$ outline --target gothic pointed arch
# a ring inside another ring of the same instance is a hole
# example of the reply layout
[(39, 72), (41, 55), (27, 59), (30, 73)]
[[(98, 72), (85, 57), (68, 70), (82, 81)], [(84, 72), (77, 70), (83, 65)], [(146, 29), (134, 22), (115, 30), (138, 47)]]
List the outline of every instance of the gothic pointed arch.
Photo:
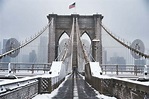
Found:
[[(100, 62), (101, 64), (102, 62), (102, 44), (101, 44), (102, 42), (97, 42), (97, 39), (99, 39), (98, 41), (101, 39), (101, 26), (99, 25), (102, 21), (103, 17), (101, 14), (85, 15), (74, 14), (70, 15), (65, 15), (49, 14), (47, 17), (49, 21), (50, 22), (53, 18), (53, 21), (51, 25), (49, 27), (49, 36), (48, 53), (48, 62), (50, 63), (54, 60), (57, 55), (57, 47), (59, 39), (63, 34), (65, 31), (70, 38), (71, 29), (72, 31), (72, 26), (73, 22), (77, 22), (73, 20), (75, 19), (78, 18), (79, 28), (82, 36), (85, 31), (87, 35), (88, 35), (92, 43), (92, 53), (95, 60)], [(73, 61), (73, 66), (77, 66), (76, 61), (74, 56)], [(75, 30), (76, 26), (74, 23), (74, 28)], [(73, 53), (77, 53), (75, 50)], [(99, 48), (100, 50), (100, 51), (98, 50)], [(75, 31), (74, 32), (76, 35)]]
[(89, 40), (90, 44), (91, 42), (91, 38), (88, 32), (86, 31), (84, 31), (81, 36), (81, 38)]
[(57, 45), (56, 48), (56, 54), (57, 58), (59, 54), (63, 49), (63, 47), (64, 47), (66, 43), (68, 43), (69, 36), (67, 32), (65, 31), (63, 31), (60, 36), (59, 36), (57, 41), (56, 44)]
[(67, 32), (65, 30), (60, 36), (58, 40), (58, 44), (59, 43), (63, 40), (61, 39), (68, 38), (69, 40), (69, 36)]
[(81, 39), (82, 41), (85, 49), (86, 49), (88, 56), (88, 57), (92, 56), (92, 42), (87, 32), (86, 31), (82, 34)]

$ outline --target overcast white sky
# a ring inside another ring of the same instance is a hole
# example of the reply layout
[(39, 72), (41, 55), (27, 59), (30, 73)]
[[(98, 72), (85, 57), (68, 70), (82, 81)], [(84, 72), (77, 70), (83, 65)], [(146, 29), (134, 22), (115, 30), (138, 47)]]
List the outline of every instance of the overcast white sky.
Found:
[[(116, 34), (125, 39), (129, 41), (133, 41), (134, 39), (139, 38), (144, 42), (146, 43), (146, 47), (148, 46), (149, 40), (148, 41), (149, 33), (149, 1), (147, 0), (0, 0), (0, 39), (7, 38), (13, 37), (24, 40), (25, 38), (35, 34), (36, 33), (43, 27), (47, 24), (48, 21), (46, 17), (47, 15), (52, 13), (65, 15), (67, 14), (71, 14), (75, 12), (80, 13), (78, 14), (90, 15), (98, 13), (103, 15), (104, 16), (103, 23), (105, 25), (112, 31)], [(74, 2), (76, 2), (76, 9), (68, 9), (68, 6)]]

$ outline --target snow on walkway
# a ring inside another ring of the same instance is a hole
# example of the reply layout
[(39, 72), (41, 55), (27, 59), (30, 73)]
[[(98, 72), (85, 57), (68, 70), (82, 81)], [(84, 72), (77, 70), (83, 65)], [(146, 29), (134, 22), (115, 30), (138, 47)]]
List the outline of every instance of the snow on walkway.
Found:
[(59, 88), (63, 86), (63, 85), (71, 74), (69, 75), (67, 75), (65, 79), (59, 86), (59, 87), (54, 90), (49, 94), (40, 94), (36, 96), (33, 98), (31, 99), (42, 99), (40, 98), (45, 99), (50, 99), (56, 95), (57, 95)]
[[(59, 88), (63, 87), (64, 84), (68, 78), (71, 74), (67, 76), (66, 76), (65, 80), (59, 85), (59, 87), (52, 91), (51, 94), (40, 94), (36, 96), (33, 98), (31, 99), (50, 99), (56, 95), (58, 94), (58, 92)], [(97, 91), (95, 89), (95, 91), (97, 95), (96, 97), (98, 97), (100, 99), (117, 99), (114, 97), (110, 97), (103, 95), (102, 95)], [(93, 87), (93, 89), (94, 89), (94, 88)]]

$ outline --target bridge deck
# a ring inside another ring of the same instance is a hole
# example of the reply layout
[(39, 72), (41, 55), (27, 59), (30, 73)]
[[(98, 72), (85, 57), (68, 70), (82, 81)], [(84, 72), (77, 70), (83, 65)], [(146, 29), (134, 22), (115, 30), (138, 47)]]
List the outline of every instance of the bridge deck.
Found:
[(73, 74), (75, 75), (70, 75), (69, 77), (65, 82), (63, 86), (64, 87), (59, 88), (58, 93), (56, 96), (52, 97), (52, 99), (99, 99), (95, 96), (97, 96), (96, 92), (92, 89), (93, 88), (89, 86), (82, 77), (78, 74)]
[(72, 99), (73, 95), (73, 75), (70, 75), (63, 85), (63, 86), (59, 88), (57, 95), (52, 98), (54, 99)]

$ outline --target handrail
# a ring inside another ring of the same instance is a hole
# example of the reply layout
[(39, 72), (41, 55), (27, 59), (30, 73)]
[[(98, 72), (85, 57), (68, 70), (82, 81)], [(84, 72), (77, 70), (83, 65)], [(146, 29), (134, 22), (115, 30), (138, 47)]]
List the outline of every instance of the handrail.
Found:
[[(123, 64), (117, 65), (119, 64), (102, 64), (100, 65), (104, 74), (114, 74), (119, 75), (127, 72), (128, 73), (132, 74), (137, 76), (139, 74), (143, 75), (144, 73), (144, 67), (145, 69), (144, 65), (138, 65), (128, 64), (130, 65)], [(149, 72), (149, 65), (147, 65), (147, 72)]]

